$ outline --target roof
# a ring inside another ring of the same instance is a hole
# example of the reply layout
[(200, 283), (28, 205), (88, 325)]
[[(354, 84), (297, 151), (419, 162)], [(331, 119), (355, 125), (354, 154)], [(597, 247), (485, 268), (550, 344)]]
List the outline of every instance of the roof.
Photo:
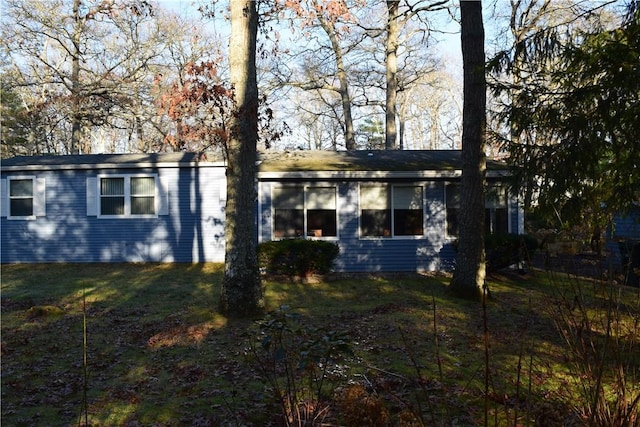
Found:
[[(342, 151), (313, 151), (301, 150), (299, 151), (271, 152), (264, 152), (260, 154), (260, 170), (272, 172), (319, 171), (423, 171), (427, 170), (438, 171), (453, 171), (461, 169), (461, 150), (364, 150)], [(487, 169), (507, 169), (506, 163), (487, 160)]]
[(90, 169), (98, 167), (104, 168), (109, 167), (121, 168), (126, 167), (150, 167), (160, 165), (168, 165), (189, 166), (201, 162), (222, 166), (222, 158), (218, 157), (209, 161), (207, 157), (197, 153), (185, 152), (177, 152), (175, 153), (149, 153), (127, 154), (99, 154), (77, 155), (53, 155), (31, 156), (19, 156), (0, 160), (0, 168), (5, 169), (23, 170), (52, 169)]
[[(338, 171), (342, 173), (376, 171), (398, 172), (402, 173), (416, 171), (443, 171), (452, 173), (461, 170), (461, 150), (370, 150), (348, 151), (301, 151), (268, 151), (259, 153), (259, 172), (264, 173), (275, 173), (329, 172)], [(57, 155), (33, 156), (20, 156), (1, 160), (0, 165), (3, 169), (18, 170), (57, 169), (84, 169), (114, 167), (118, 168), (129, 167), (147, 167), (160, 165), (189, 166), (195, 165), (224, 166), (223, 158), (191, 153), (180, 152), (178, 153), (123, 154)], [(487, 170), (506, 171), (507, 165), (503, 162), (487, 160)]]

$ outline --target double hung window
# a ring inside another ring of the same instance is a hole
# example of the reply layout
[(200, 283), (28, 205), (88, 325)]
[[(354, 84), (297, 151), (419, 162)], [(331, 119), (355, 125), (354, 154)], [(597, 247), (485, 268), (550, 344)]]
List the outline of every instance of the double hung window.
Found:
[(0, 215), (9, 219), (26, 220), (34, 220), (38, 217), (46, 216), (46, 202), (45, 179), (42, 177), (28, 176), (10, 176), (5, 179), (0, 179)]
[(290, 238), (306, 236), (311, 237), (337, 237), (337, 231), (336, 187), (319, 187), (287, 186), (274, 188), (272, 193), (273, 207), (273, 233), (275, 238)]
[(30, 178), (18, 178), (14, 179), (9, 179), (9, 217), (30, 217), (34, 216), (34, 179)]
[(99, 178), (99, 197), (100, 209), (99, 211), (101, 216), (151, 216), (156, 215), (156, 180), (154, 176), (109, 176)]
[(424, 222), (423, 191), (421, 186), (399, 185), (388, 186), (384, 185), (367, 185), (360, 187), (360, 236), (365, 237), (421, 236), (424, 232)]

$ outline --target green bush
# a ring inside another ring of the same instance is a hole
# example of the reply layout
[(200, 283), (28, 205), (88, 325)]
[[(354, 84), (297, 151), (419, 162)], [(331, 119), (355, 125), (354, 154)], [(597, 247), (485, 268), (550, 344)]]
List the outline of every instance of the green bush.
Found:
[(258, 254), (260, 269), (271, 274), (285, 274), (291, 276), (307, 276), (311, 274), (324, 274), (330, 272), (334, 262), (339, 253), (339, 246), (335, 243), (322, 241), (299, 239), (286, 239), (288, 240), (270, 241), (259, 244), (258, 249)]
[[(532, 259), (535, 252), (539, 245), (538, 241), (533, 237), (528, 235), (508, 234), (487, 234), (485, 237), (485, 255), (487, 267), (487, 271), (493, 272), (507, 267), (514, 264)], [(452, 245), (456, 251), (458, 250), (459, 240), (456, 240)]]
[(528, 235), (506, 234), (490, 234), (485, 236), (485, 248), (488, 271), (496, 271), (509, 266), (513, 264), (531, 259), (539, 244), (536, 239)]

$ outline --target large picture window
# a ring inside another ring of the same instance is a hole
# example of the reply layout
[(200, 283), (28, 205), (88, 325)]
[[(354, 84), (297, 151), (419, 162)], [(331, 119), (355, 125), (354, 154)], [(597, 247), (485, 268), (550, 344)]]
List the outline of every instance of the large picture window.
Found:
[(292, 186), (290, 187), (278, 187), (273, 189), (273, 233), (275, 238), (314, 237), (337, 237), (337, 231), (336, 187), (314, 187)]
[[(505, 234), (509, 233), (508, 222), (507, 192), (504, 187), (497, 185), (488, 185), (486, 189), (485, 200), (485, 233), (490, 234)], [(461, 203), (461, 186), (458, 184), (451, 184), (446, 186), (446, 195), (447, 235), (453, 237), (457, 237), (459, 233), (459, 215)]]
[(421, 186), (407, 186), (397, 185), (393, 186), (377, 185), (360, 186), (360, 236), (365, 237), (420, 236), (424, 234), (424, 222), (423, 191)]
[(148, 216), (156, 215), (156, 186), (155, 177), (151, 176), (114, 176), (112, 177), (100, 177), (99, 182), (99, 190), (100, 212), (100, 216)]

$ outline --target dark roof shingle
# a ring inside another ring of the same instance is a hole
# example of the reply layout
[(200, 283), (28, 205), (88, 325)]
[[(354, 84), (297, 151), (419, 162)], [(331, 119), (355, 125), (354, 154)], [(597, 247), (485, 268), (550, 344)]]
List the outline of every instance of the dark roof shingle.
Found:
[[(265, 172), (343, 171), (452, 171), (461, 169), (461, 150), (392, 150), (326, 151), (301, 151), (267, 151), (259, 153), (259, 171)], [(216, 155), (208, 155), (202, 156), (196, 153), (177, 153), (61, 155), (21, 156), (1, 160), (0, 167), (14, 167), (12, 168), (41, 166), (46, 167), (79, 167), (88, 168), (94, 165), (150, 165), (166, 163), (180, 164), (186, 166), (200, 161), (223, 162), (222, 158)], [(487, 169), (498, 170), (507, 169), (506, 163), (488, 160)]]

